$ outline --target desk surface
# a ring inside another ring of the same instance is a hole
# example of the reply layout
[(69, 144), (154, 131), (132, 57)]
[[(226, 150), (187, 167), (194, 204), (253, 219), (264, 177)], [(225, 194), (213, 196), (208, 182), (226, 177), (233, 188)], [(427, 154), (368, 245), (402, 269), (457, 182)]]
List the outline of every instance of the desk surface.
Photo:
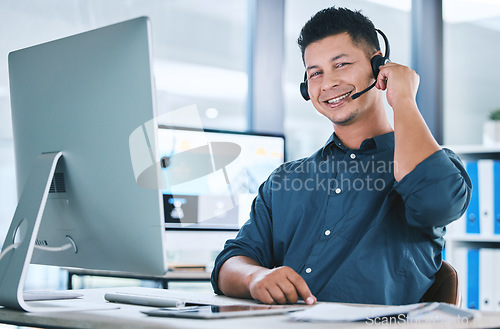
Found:
[[(252, 317), (214, 320), (203, 320), (150, 317), (141, 313), (141, 310), (151, 309), (151, 307), (121, 304), (115, 304), (120, 308), (107, 310), (68, 312), (28, 313), (0, 308), (0, 322), (10, 324), (29, 326), (63, 328), (170, 328), (202, 328), (216, 329), (233, 328), (243, 329), (250, 328), (297, 329), (348, 328), (366, 328), (371, 326), (364, 322), (338, 323), (320, 323), (292, 322), (285, 315)], [(401, 326), (409, 328), (491, 328), (500, 326), (500, 312), (488, 313), (482, 312), (481, 317), (466, 323), (426, 323), (388, 324), (376, 324), (377, 328)], [(91, 303), (96, 306), (103, 305), (111, 305), (103, 299), (106, 292), (118, 291), (140, 293), (144, 294), (153, 293), (152, 288), (126, 287), (128, 288), (107, 288), (79, 290), (84, 296), (81, 300), (66, 301), (70, 303), (81, 302)], [(209, 302), (220, 304), (226, 304), (230, 301), (236, 304), (247, 304), (252, 302), (247, 300), (233, 299), (221, 296), (215, 296), (211, 294), (169, 290), (162, 290), (168, 297)]]

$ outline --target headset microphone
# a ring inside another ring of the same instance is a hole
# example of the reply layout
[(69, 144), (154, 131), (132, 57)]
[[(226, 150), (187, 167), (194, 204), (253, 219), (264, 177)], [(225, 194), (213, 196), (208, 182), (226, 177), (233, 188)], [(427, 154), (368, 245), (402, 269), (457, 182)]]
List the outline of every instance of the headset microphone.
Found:
[(373, 83), (368, 87), (362, 91), (354, 94), (350, 97), (354, 100), (356, 99), (371, 89), (375, 86), (377, 81), (376, 81)]
[[(350, 97), (354, 100), (373, 88), (376, 84), (376, 80), (380, 71), (379, 67), (384, 65), (388, 62), (390, 62), (389, 55), (390, 57), (390, 48), (388, 40), (385, 34), (379, 29), (374, 29), (383, 37), (385, 45), (385, 56), (378, 55), (374, 56), (371, 60), (372, 71), (375, 78), (375, 82), (374, 82), (368, 87), (360, 92), (354, 94)], [(307, 73), (304, 73), (304, 81), (300, 85), (300, 92), (302, 96), (306, 101), (310, 99), (308, 92), (308, 88)]]

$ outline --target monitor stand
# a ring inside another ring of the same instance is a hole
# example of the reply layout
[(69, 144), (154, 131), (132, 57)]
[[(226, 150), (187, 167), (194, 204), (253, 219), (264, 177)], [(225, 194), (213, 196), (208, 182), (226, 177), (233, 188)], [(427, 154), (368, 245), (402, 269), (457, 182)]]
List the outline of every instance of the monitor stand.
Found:
[(32, 257), (35, 244), (53, 176), (58, 163), (62, 156), (62, 152), (42, 153), (36, 159), (21, 195), (2, 249), (3, 256), (0, 260), (0, 305), (12, 309), (16, 309), (28, 312), (55, 311), (66, 311), (100, 309), (118, 308), (109, 304), (93, 305), (86, 305), (78, 300), (71, 300), (43, 302), (25, 302), (23, 295), (23, 291), (26, 274)]

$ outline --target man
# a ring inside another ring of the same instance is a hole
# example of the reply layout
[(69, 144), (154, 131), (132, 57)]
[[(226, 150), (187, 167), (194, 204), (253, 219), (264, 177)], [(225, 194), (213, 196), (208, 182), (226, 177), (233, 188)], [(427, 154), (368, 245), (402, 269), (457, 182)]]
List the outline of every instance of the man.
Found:
[[(370, 62), (373, 57), (381, 54), (376, 31), (371, 21), (360, 13), (333, 7), (319, 12), (306, 23), (298, 40), (306, 70), (308, 93), (315, 108), (333, 123), (334, 133), (324, 147), (308, 158), (286, 163), (276, 170), (260, 188), (251, 210), (250, 218), (234, 240), (229, 240), (217, 258), (212, 276), (212, 284), (216, 293), (235, 297), (252, 298), (268, 304), (295, 303), (299, 298), (312, 305), (316, 300), (385, 304), (404, 304), (418, 302), (433, 282), (435, 274), (441, 265), (446, 225), (459, 218), (467, 208), (471, 192), (471, 183), (460, 161), (452, 151), (441, 149), (431, 134), (419, 111), (415, 100), (419, 81), (418, 75), (407, 67), (392, 62), (379, 67), (381, 72), (374, 78)], [(390, 125), (384, 109), (383, 94), (394, 111), (394, 130)], [(350, 97), (376, 82), (376, 86), (356, 99)]]

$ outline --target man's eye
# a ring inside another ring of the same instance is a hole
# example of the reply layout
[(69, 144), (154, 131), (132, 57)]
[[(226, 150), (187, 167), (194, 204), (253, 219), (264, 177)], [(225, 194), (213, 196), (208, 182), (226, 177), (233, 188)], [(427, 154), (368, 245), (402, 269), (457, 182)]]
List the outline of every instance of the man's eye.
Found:
[(334, 67), (339, 68), (349, 65), (351, 63), (345, 62), (341, 63), (336, 64), (336, 66)]
[(321, 71), (316, 71), (318, 72), (313, 72), (309, 77), (309, 79), (319, 76), (321, 73)]

